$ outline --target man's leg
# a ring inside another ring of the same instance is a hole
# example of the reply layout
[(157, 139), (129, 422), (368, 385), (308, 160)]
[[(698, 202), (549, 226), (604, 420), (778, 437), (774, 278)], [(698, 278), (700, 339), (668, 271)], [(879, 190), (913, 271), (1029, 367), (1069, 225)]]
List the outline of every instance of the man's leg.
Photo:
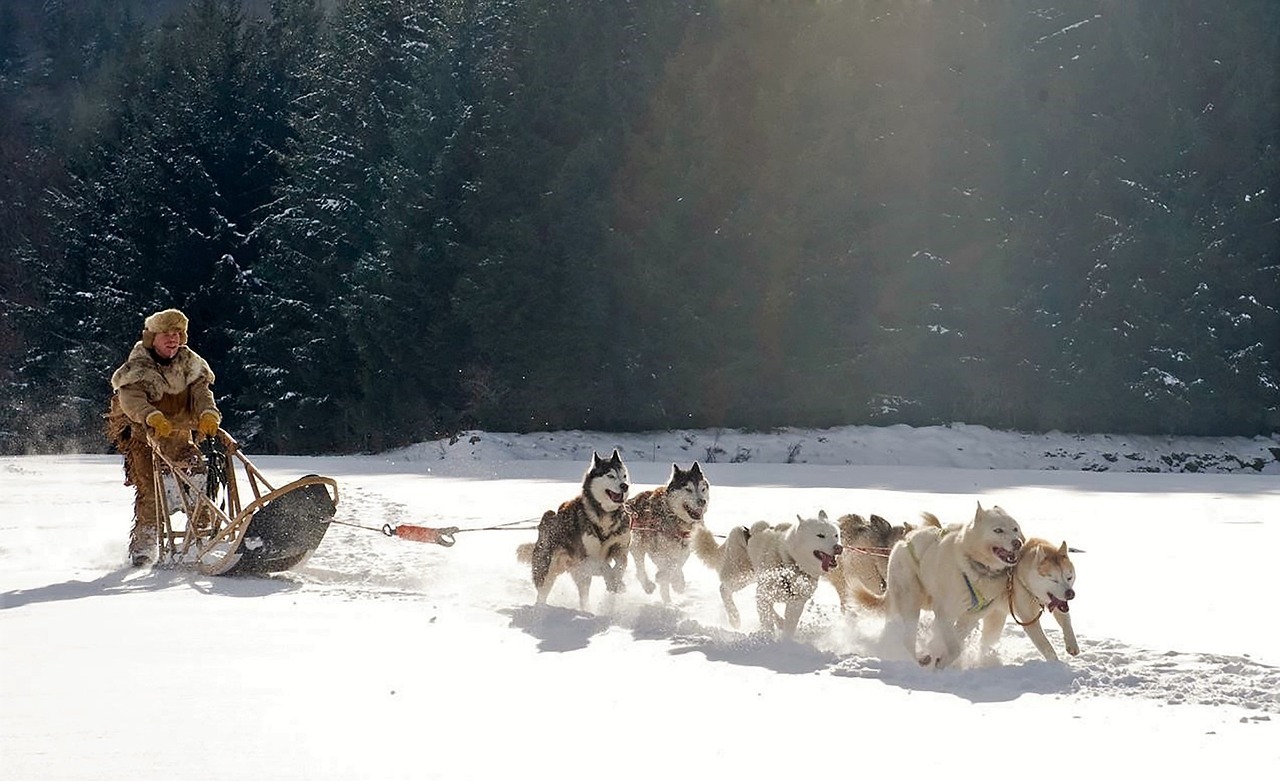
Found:
[(133, 566), (147, 566), (157, 561), (159, 530), (157, 509), (158, 505), (153, 474), (151, 450), (144, 440), (135, 436), (131, 441), (126, 457), (126, 472), (135, 489), (134, 518), (129, 543), (129, 557)]

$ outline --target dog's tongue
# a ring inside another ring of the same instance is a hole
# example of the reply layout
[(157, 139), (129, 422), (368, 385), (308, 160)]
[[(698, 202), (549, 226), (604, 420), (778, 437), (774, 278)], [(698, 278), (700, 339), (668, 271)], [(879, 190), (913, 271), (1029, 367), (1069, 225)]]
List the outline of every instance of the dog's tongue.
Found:
[(606, 490), (606, 493), (612, 501), (613, 501), (621, 505), (624, 501), (624, 494), (614, 491)]
[(820, 559), (823, 571), (826, 572), (836, 567), (837, 565), (837, 559), (832, 555), (820, 550), (815, 550), (814, 555)]
[(1069, 603), (1065, 601), (1059, 600), (1056, 596), (1050, 595), (1050, 600), (1048, 608), (1051, 612), (1056, 610), (1065, 613), (1069, 612)]
[(1008, 564), (1015, 564), (1017, 561), (1017, 554), (1000, 547), (995, 547), (993, 550), (997, 557)]
[(701, 520), (703, 514), (701, 510), (693, 508), (690, 508), (686, 506), (686, 510), (690, 518), (694, 520)]

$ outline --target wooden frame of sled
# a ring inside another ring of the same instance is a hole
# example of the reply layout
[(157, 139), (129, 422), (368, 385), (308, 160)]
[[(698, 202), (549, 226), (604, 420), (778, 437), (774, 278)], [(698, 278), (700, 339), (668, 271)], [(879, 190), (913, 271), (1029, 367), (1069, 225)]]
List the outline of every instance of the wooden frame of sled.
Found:
[[(225, 487), (220, 500), (205, 489), (212, 476), (206, 463), (188, 467), (173, 462), (149, 435), (148, 439), (153, 455), (153, 478), (156, 497), (160, 562), (167, 564), (194, 560), (200, 572), (207, 575), (264, 574), (286, 570), (303, 562), (319, 544), (335, 513), (339, 497), (335, 479), (311, 474), (275, 489), (243, 452), (234, 438), (222, 429), (217, 430), (216, 443), (225, 449), (225, 463), (220, 471), (225, 475)], [(181, 528), (173, 523), (173, 513), (180, 510), (187, 521)], [(239, 474), (243, 474), (243, 482), (252, 498), (245, 504)], [(166, 478), (171, 479), (171, 489), (166, 487)]]

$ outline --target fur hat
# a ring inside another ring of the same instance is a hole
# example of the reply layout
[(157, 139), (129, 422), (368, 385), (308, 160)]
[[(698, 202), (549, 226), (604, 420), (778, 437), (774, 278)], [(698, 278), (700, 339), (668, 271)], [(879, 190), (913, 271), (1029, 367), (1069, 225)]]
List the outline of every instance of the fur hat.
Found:
[(188, 338), (188, 319), (180, 310), (171, 308), (153, 313), (144, 320), (142, 339), (143, 347), (150, 348), (154, 345), (154, 335), (175, 331), (181, 334), (180, 344), (187, 344)]

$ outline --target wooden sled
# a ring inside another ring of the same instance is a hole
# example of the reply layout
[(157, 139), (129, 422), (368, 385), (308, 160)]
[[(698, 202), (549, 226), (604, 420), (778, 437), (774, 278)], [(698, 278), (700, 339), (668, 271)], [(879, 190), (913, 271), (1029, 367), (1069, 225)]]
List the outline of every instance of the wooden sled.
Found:
[[(153, 457), (159, 533), (159, 563), (173, 565), (194, 561), (201, 573), (208, 575), (261, 575), (290, 569), (304, 562), (321, 542), (336, 511), (339, 490), (334, 479), (311, 474), (275, 489), (226, 432), (220, 429), (215, 436), (204, 441), (200, 448), (205, 457), (199, 464), (174, 463), (149, 436)], [(253, 497), (243, 504), (242, 481)], [(177, 512), (186, 524), (173, 522)]]

